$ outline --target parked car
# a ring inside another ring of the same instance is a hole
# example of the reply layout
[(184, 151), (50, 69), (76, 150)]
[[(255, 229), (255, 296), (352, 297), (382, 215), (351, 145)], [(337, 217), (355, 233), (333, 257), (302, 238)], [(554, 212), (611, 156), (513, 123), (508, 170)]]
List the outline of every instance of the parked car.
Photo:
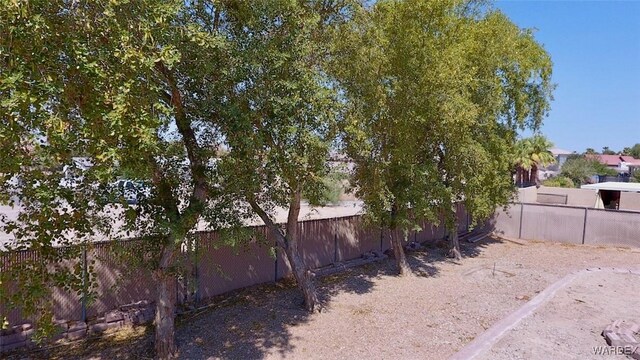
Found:
[(142, 200), (150, 196), (150, 186), (141, 181), (137, 181), (125, 179), (120, 179), (111, 185), (112, 193), (116, 198), (123, 197), (128, 204), (138, 204)]

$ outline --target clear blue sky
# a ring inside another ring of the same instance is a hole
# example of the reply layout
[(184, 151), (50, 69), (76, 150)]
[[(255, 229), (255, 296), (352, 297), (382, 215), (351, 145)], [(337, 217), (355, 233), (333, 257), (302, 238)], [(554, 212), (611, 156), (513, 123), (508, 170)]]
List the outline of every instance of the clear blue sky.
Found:
[(640, 142), (640, 1), (566, 1), (502, 0), (495, 3), (496, 7), (502, 11), (521, 27), (536, 28), (535, 37), (551, 55), (554, 64), (553, 80), (557, 85), (550, 114), (545, 120), (542, 131), (557, 147), (582, 152), (588, 147), (601, 151), (604, 145), (615, 151)]

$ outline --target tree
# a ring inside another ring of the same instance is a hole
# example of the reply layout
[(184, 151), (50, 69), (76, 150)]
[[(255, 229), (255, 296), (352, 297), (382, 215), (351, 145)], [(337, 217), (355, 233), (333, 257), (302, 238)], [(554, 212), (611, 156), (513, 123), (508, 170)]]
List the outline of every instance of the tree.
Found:
[(603, 146), (602, 153), (604, 155), (614, 155), (617, 153), (614, 151), (609, 149), (609, 147), (605, 146), (604, 148)]
[(341, 196), (345, 191), (346, 186), (345, 182), (348, 178), (348, 174), (344, 170), (335, 167), (330, 169), (328, 173), (323, 180), (324, 186), (324, 190), (319, 194), (313, 194), (304, 197), (308, 200), (312, 197), (312, 203), (316, 203), (321, 206), (336, 205), (340, 204)]
[(585, 157), (581, 155), (575, 156), (570, 156), (563, 165), (561, 172), (562, 176), (570, 179), (577, 185), (583, 184), (589, 181), (590, 177), (595, 174), (592, 166), (589, 160)]
[(593, 159), (589, 159), (589, 162), (591, 166), (593, 174), (597, 175), (608, 176), (617, 176), (618, 172), (614, 169), (611, 168), (597, 160), (592, 158)]
[[(117, 239), (128, 234), (142, 239), (143, 254), (140, 258), (152, 271), (157, 291), (155, 348), (158, 358), (174, 358), (177, 352), (174, 336), (177, 260), (180, 249), (200, 220), (215, 226), (236, 224), (233, 216), (222, 219), (227, 199), (216, 184), (220, 175), (213, 159), (220, 140), (217, 124), (227, 87), (224, 75), (230, 58), (225, 52), (227, 38), (218, 33), (220, 10), (200, 3), (140, 1), (97, 3), (31, 1), (28, 5), (5, 1), (0, 11), (0, 95), (0, 150), (8, 155), (0, 160), (0, 189), (5, 203), (17, 206), (20, 212), (17, 219), (3, 218), (3, 230), (15, 236), (14, 249), (31, 249), (38, 252), (40, 258), (2, 275), (4, 279), (16, 280), (20, 290), (10, 299), (28, 313), (40, 315), (41, 329), (51, 328), (51, 314), (47, 306), (52, 285), (79, 291), (83, 280), (77, 267), (67, 272), (61, 265), (63, 259), (77, 257), (79, 247), (61, 247), (76, 244), (90, 245), (91, 239), (97, 236)], [(109, 189), (117, 174), (127, 173), (149, 186), (149, 196), (140, 196), (137, 206), (131, 206)], [(81, 170), (74, 157), (80, 153), (91, 166)], [(65, 180), (71, 173), (72, 184)]]
[(515, 151), (515, 156), (514, 161), (516, 169), (516, 185), (521, 188), (524, 184), (529, 182), (530, 177), (530, 173), (533, 163), (531, 155), (532, 151), (532, 146), (531, 142), (529, 138), (517, 140)]
[[(279, 2), (240, 3), (227, 14), (231, 36), (236, 40), (234, 56), (239, 59), (233, 75), (236, 81), (235, 92), (228, 98), (234, 112), (227, 117), (222, 129), (231, 152), (222, 164), (229, 173), (229, 186), (250, 205), (253, 211), (266, 225), (277, 241), (277, 246), (285, 253), (298, 286), (304, 297), (306, 310), (313, 311), (320, 307), (313, 279), (313, 274), (305, 263), (301, 253), (297, 228), (302, 196), (306, 197), (312, 204), (317, 203), (326, 190), (325, 180), (330, 171), (327, 162), (330, 148), (335, 139), (335, 125), (337, 104), (335, 90), (328, 86), (325, 66), (331, 45), (332, 29), (348, 15), (349, 7), (341, 2)], [(284, 229), (277, 224), (272, 217), (276, 205), (289, 209)]]
[(516, 155), (515, 159), (516, 171), (516, 184), (520, 186), (525, 183), (539, 185), (539, 181), (538, 170), (540, 166), (547, 166), (555, 162), (555, 158), (549, 149), (554, 145), (542, 135), (537, 134), (532, 137), (518, 140), (516, 144)]
[(542, 135), (535, 135), (531, 138), (531, 142), (530, 156), (532, 160), (531, 172), (529, 181), (536, 184), (537, 187), (540, 183), (538, 174), (538, 170), (541, 165), (543, 167), (555, 163), (555, 158), (549, 149), (554, 145)]
[(542, 183), (544, 186), (553, 187), (571, 188), (575, 188), (575, 184), (574, 183), (570, 178), (562, 176), (557, 176), (546, 180)]
[(623, 155), (631, 156), (637, 159), (640, 159), (640, 143), (638, 143), (633, 146), (629, 148), (630, 147), (625, 147), (622, 153), (623, 153)]
[[(407, 231), (415, 226), (420, 218), (436, 219), (442, 214), (452, 243), (451, 255), (460, 258), (457, 230), (456, 202), (463, 202), (470, 213), (478, 220), (492, 213), (497, 205), (507, 203), (513, 192), (511, 172), (516, 130), (525, 127), (537, 128), (547, 111), (552, 86), (550, 82), (551, 63), (547, 53), (534, 40), (531, 32), (519, 29), (504, 16), (473, 1), (447, 1), (435, 2), (415, 1), (378, 1), (345, 39), (345, 62), (353, 66), (338, 68), (348, 107), (343, 126), (347, 152), (355, 163), (354, 184), (368, 214), (390, 228)], [(400, 240), (392, 236), (392, 244), (400, 274), (408, 271)]]
[(570, 179), (577, 185), (580, 185), (589, 182), (592, 176), (597, 175), (610, 175), (614, 176), (618, 173), (613, 169), (611, 169), (602, 164), (597, 159), (589, 158), (583, 155), (576, 155), (574, 156), (570, 156), (564, 164), (561, 171), (561, 175)]
[(594, 154), (599, 154), (592, 148), (587, 148), (585, 152), (585, 154), (593, 155)]

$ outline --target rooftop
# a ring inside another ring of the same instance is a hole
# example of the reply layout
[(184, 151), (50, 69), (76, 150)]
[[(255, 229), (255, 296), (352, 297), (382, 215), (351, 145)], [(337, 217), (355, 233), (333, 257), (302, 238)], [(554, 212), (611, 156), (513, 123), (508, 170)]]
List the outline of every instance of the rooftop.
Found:
[(602, 183), (583, 185), (580, 187), (583, 189), (610, 190), (617, 191), (640, 192), (640, 183), (634, 183), (612, 182), (604, 182)]
[(550, 151), (554, 156), (563, 155), (569, 155), (574, 153), (575, 152), (559, 148), (551, 148)]
[(640, 159), (636, 159), (632, 156), (618, 155), (591, 154), (586, 156), (589, 158), (595, 159), (604, 164), (610, 166), (617, 166), (623, 162), (629, 165), (640, 165)]

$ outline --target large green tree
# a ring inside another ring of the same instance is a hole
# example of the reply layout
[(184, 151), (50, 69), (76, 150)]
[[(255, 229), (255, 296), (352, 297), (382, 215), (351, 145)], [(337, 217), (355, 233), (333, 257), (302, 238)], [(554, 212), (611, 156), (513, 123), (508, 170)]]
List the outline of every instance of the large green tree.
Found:
[[(230, 110), (223, 127), (225, 138), (229, 146), (229, 155), (221, 164), (230, 175), (228, 185), (251, 206), (252, 210), (265, 224), (277, 242), (277, 247), (285, 253), (298, 286), (304, 296), (305, 308), (311, 311), (319, 308), (319, 304), (312, 273), (303, 260), (297, 230), (298, 219), (303, 196), (313, 204), (322, 200), (327, 189), (326, 178), (330, 171), (327, 161), (330, 148), (335, 138), (335, 125), (338, 104), (335, 89), (330, 86), (325, 64), (331, 55), (331, 45), (336, 24), (344, 22), (350, 11), (349, 2), (339, 1), (270, 1), (250, 2), (238, 2), (227, 15), (230, 36), (234, 39), (234, 55), (240, 61), (233, 73), (236, 82), (235, 91), (229, 98)], [(284, 207), (288, 212), (285, 226), (281, 227), (273, 217), (277, 207)]]
[[(226, 200), (217, 184), (219, 175), (213, 158), (221, 140), (218, 132), (222, 101), (230, 88), (223, 73), (230, 65), (226, 44), (229, 39), (219, 33), (221, 10), (211, 5), (197, 2), (139, 0), (100, 2), (31, 1), (27, 2), (1, 1), (0, 14), (0, 150), (4, 155), (0, 161), (0, 187), (4, 202), (16, 207), (19, 212), (17, 219), (3, 218), (3, 230), (16, 238), (11, 248), (37, 251), (39, 258), (1, 275), (16, 282), (18, 290), (10, 300), (28, 313), (40, 315), (41, 324), (51, 323), (51, 313), (46, 311), (52, 286), (78, 289), (83, 279), (78, 268), (63, 272), (63, 258), (75, 257), (79, 248), (62, 246), (91, 242), (94, 238), (116, 239), (126, 235), (139, 237), (144, 245), (143, 263), (151, 269), (156, 287), (155, 344), (158, 358), (173, 358), (177, 353), (174, 337), (174, 317), (176, 305), (176, 262), (182, 245), (201, 220), (213, 226), (234, 224), (234, 217), (219, 219)], [(137, 206), (131, 206), (109, 186), (119, 174), (126, 174), (141, 184)]]
[[(551, 95), (551, 62), (549, 56), (535, 40), (531, 31), (520, 29), (501, 13), (474, 1), (409, 1), (379, 1), (352, 26), (344, 46), (345, 67), (336, 66), (348, 107), (343, 126), (347, 152), (355, 162), (354, 184), (369, 214), (391, 228), (407, 231), (415, 227), (419, 218), (437, 219), (442, 216), (451, 238), (453, 256), (460, 257), (457, 235), (456, 203), (461, 201), (476, 220), (490, 215), (498, 205), (507, 203), (512, 195), (511, 167), (517, 130), (527, 127), (537, 129), (547, 112)], [(392, 235), (391, 240), (400, 274), (408, 271), (399, 237)]]
[(591, 157), (587, 157), (583, 155), (571, 155), (563, 165), (561, 171), (561, 175), (572, 180), (576, 186), (589, 182), (592, 176), (597, 175), (616, 176), (618, 172), (614, 169), (612, 169), (601, 163), (596, 159)]

